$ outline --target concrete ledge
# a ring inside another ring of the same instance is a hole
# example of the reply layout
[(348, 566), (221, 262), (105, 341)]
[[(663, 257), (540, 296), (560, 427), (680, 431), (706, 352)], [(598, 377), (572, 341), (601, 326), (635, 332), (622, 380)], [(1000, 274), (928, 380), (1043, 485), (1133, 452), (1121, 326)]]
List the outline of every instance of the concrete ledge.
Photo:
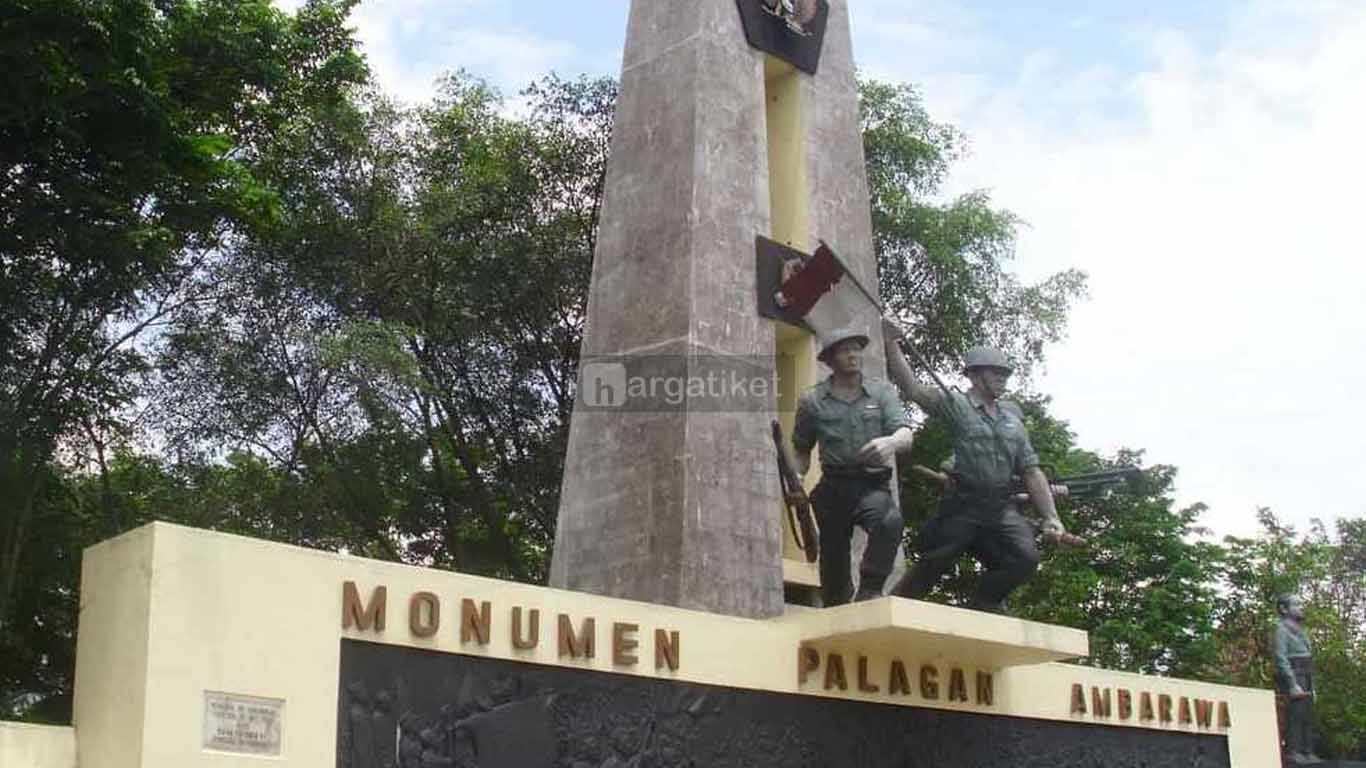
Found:
[(855, 644), (859, 647), (890, 652), (914, 650), (921, 655), (956, 659), (966, 663), (999, 669), (1079, 658), (1089, 655), (1089, 636), (1085, 631), (901, 598), (886, 597), (823, 610), (794, 613), (789, 619), (799, 623), (801, 641), (813, 645), (828, 643)]
[(77, 766), (75, 732), (73, 727), (44, 726), (5, 722), (0, 722), (0, 766), (7, 768), (73, 768)]

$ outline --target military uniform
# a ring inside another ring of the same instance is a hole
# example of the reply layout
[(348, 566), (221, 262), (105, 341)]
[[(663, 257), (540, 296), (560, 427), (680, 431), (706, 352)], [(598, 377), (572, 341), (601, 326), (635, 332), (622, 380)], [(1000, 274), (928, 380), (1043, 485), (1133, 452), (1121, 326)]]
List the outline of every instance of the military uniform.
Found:
[[(1313, 754), (1313, 731), (1312, 696), (1314, 692), (1312, 650), (1308, 637), (1299, 623), (1284, 617), (1273, 632), (1272, 642), (1277, 688), (1286, 698), (1285, 737), (1285, 751), (1294, 758)], [(1309, 696), (1292, 697), (1291, 693), (1307, 693)]]
[[(952, 434), (955, 484), (942, 498), (938, 512), (922, 528), (918, 536), (919, 560), (897, 589), (897, 594), (917, 599), (924, 597), (964, 552), (971, 554), (986, 566), (974, 599), (975, 608), (999, 612), (1008, 593), (1034, 575), (1039, 563), (1034, 526), (1011, 501), (1012, 480), (1040, 462), (1030, 442), (1019, 406), (1010, 401), (998, 401), (993, 415), (974, 393), (938, 392), (933, 400), (923, 404), (932, 415), (945, 419)], [(1044, 523), (1048, 529), (1061, 529), (1055, 521), (1049, 520)]]
[(850, 602), (851, 591), (850, 539), (855, 525), (864, 529), (869, 538), (860, 567), (858, 600), (878, 596), (891, 570), (904, 525), (890, 489), (891, 467), (873, 467), (858, 460), (858, 453), (868, 442), (912, 425), (895, 389), (884, 380), (864, 378), (858, 397), (851, 401), (841, 400), (832, 393), (832, 378), (819, 383), (800, 398), (793, 433), (793, 446), (799, 453), (808, 454), (816, 444), (820, 446), (822, 479), (810, 496), (820, 530), (820, 570), (823, 604), (829, 606)]

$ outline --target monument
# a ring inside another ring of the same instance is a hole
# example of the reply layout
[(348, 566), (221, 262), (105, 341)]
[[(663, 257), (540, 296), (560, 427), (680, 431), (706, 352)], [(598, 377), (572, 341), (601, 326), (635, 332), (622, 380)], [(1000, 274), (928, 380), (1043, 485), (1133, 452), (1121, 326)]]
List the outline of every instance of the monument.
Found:
[[(859, 281), (876, 284), (846, 0), (634, 0), (631, 5), (618, 117), (583, 349), (585, 374), (572, 424), (551, 588), (525, 585), (320, 552), (157, 522), (95, 546), (84, 552), (73, 726), (47, 730), (0, 724), (0, 765), (10, 768), (190, 768), (268, 764), (285, 768), (523, 768), (637, 766), (1112, 766), (1274, 768), (1279, 762), (1273, 692), (1114, 672), (1060, 663), (1090, 654), (1086, 632), (888, 596), (821, 610), (783, 603), (783, 585), (820, 585), (783, 520), (770, 421), (790, 430), (798, 393), (817, 378), (813, 333), (865, 323), (870, 353), (882, 350), (881, 329), (862, 301), (833, 296), (801, 326), (777, 321), (771, 293), (785, 253), (812, 251), (822, 240), (839, 251)], [(633, 389), (632, 383), (720, 374), (775, 384), (714, 391)]]
[[(821, 238), (836, 246), (865, 283), (875, 284), (872, 231), (848, 13), (844, 3), (818, 2), (808, 35), (796, 36), (758, 0), (699, 0), (690, 3), (632, 2), (627, 31), (619, 98), (582, 350), (584, 378), (571, 428), (551, 580), (552, 586), (751, 617), (770, 617), (782, 613), (784, 564), (791, 580), (815, 586), (817, 580), (782, 524), (780, 491), (768, 423), (776, 412), (790, 436), (798, 394), (817, 377), (813, 334), (761, 317), (756, 302), (756, 235), (809, 252)], [(755, 376), (776, 378), (777, 390), (715, 403), (691, 401), (667, 412), (650, 403), (592, 407), (581, 396), (597, 397), (612, 370), (648, 377), (661, 365), (669, 376), (699, 377), (749, 360)], [(836, 296), (813, 322), (817, 332), (858, 321), (871, 338), (869, 369), (882, 367), (881, 328), (860, 299), (841, 304)]]

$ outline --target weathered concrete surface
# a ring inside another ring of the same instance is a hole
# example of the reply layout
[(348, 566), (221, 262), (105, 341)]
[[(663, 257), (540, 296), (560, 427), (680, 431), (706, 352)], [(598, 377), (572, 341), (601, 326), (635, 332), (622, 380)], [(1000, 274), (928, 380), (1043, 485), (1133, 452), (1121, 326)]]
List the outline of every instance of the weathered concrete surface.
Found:
[[(754, 235), (770, 233), (763, 55), (747, 46), (734, 0), (699, 0), (685, 4), (638, 0), (631, 6), (618, 107), (582, 351), (583, 361), (615, 355), (735, 355), (772, 360), (775, 329), (754, 307)], [(765, 617), (782, 613), (780, 496), (768, 426), (777, 406), (772, 395), (752, 397), (720, 413), (692, 403), (671, 412), (595, 411), (577, 407), (571, 427), (551, 577), (552, 586), (742, 616)], [(830, 242), (872, 290), (877, 286), (847, 10), (838, 0), (833, 5), (819, 76), (803, 78), (804, 124), (811, 215), (809, 251), (820, 237)], [(880, 340), (874, 314), (859, 300), (846, 301), (817, 323), (858, 321)], [(870, 370), (880, 370), (880, 343), (874, 346)]]
[[(606, 355), (773, 355), (773, 331), (753, 307), (754, 235), (769, 228), (762, 57), (746, 45), (734, 0), (704, 0), (683, 4), (641, 0), (631, 5), (620, 94), (582, 353), (584, 360)], [(701, 412), (689, 405), (673, 412), (593, 412), (578, 407), (572, 421), (551, 579), (553, 586), (743, 616), (762, 617), (782, 613), (778, 493), (767, 424), (775, 406), (771, 397), (751, 399), (728, 412)]]
[(70, 727), (43, 726), (6, 722), (0, 722), (0, 766), (7, 768), (76, 768), (76, 742), (74, 729)]

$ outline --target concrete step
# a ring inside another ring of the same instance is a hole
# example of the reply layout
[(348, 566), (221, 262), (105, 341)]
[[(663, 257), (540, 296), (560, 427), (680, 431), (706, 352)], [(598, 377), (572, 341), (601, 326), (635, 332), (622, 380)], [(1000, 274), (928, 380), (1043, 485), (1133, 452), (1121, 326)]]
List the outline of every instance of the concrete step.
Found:
[(819, 610), (790, 611), (781, 621), (799, 622), (802, 642), (815, 646), (825, 643), (851, 643), (861, 648), (893, 652), (914, 648), (928, 654), (949, 656), (968, 664), (1001, 669), (1084, 657), (1089, 654), (1089, 637), (1086, 631), (964, 609), (894, 597), (883, 598)]

